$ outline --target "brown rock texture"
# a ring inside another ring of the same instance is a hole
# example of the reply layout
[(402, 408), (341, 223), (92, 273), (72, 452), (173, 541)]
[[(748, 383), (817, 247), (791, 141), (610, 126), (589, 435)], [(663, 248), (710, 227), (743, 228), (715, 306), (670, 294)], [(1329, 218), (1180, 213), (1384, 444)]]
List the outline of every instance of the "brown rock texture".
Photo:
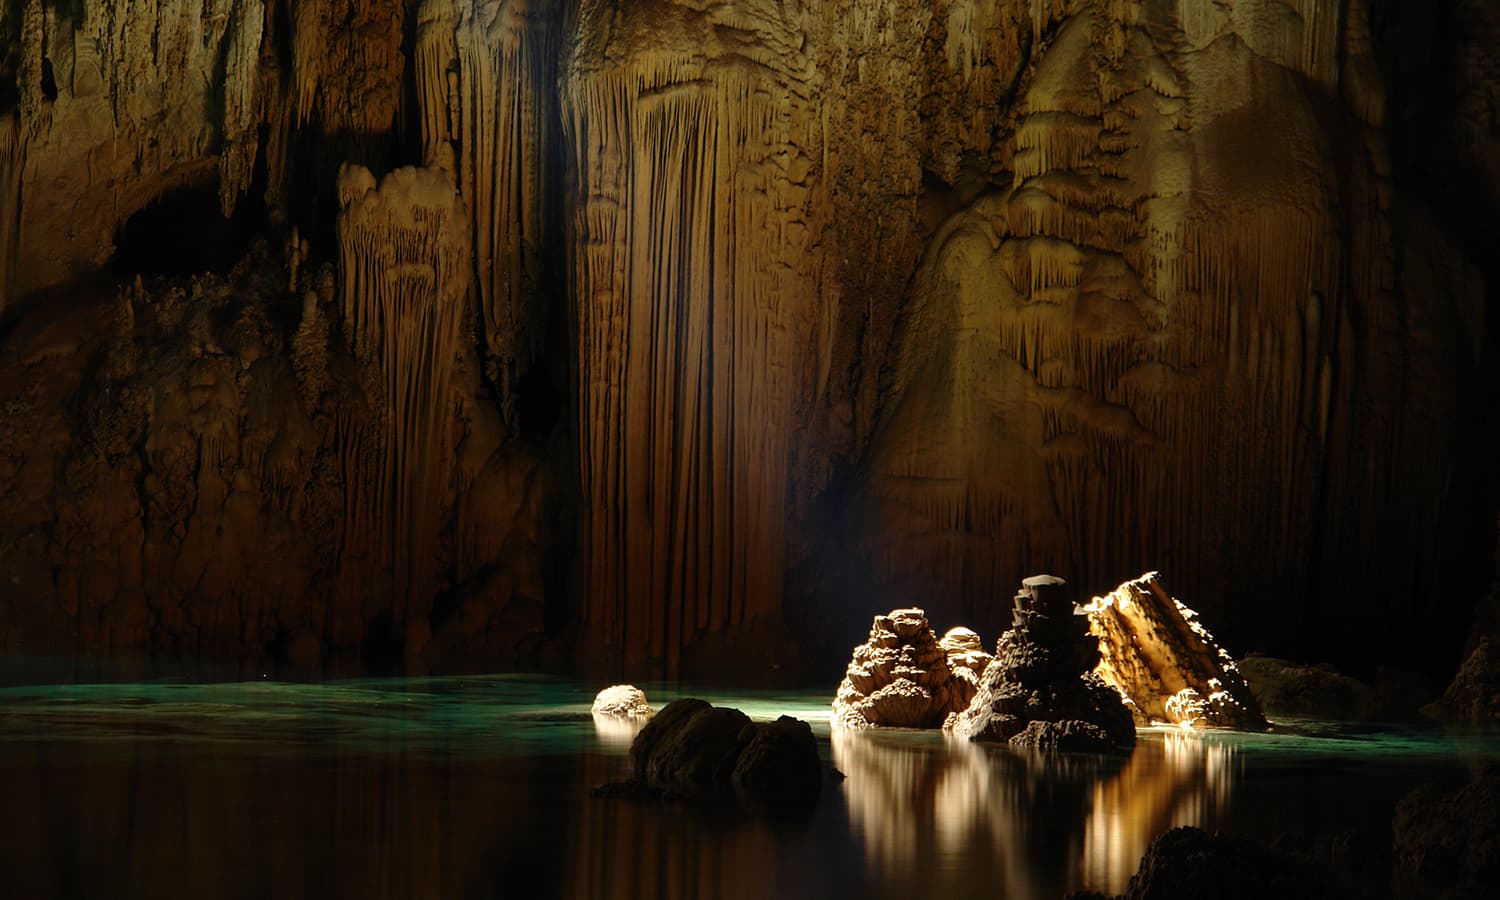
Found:
[(1487, 637), (1481, 639), (1463, 662), (1453, 679), (1437, 702), (1424, 709), (1443, 719), (1491, 728), (1500, 727), (1500, 642)]
[(968, 740), (1007, 743), (1014, 747), (1047, 751), (1114, 752), (1134, 746), (1135, 728), (1120, 695), (1093, 671), (1100, 655), (1083, 616), (1076, 611), (1070, 587), (1060, 578), (1043, 575), (1026, 578), (1013, 604), (1013, 626), (1000, 637), (994, 658), (985, 669), (971, 703), (942, 724), (945, 732)]
[(716, 707), (698, 698), (684, 698), (668, 704), (642, 729), (630, 746), (633, 780), (602, 785), (591, 793), (596, 797), (614, 798), (661, 799), (711, 804), (734, 798), (749, 812), (774, 817), (796, 817), (810, 814), (820, 793), (824, 770), (810, 725), (785, 715), (772, 722), (752, 722), (742, 711), (726, 707)]
[[(182, 614), (254, 655), (268, 593), (292, 591), (305, 598), (288, 641), (299, 646), (375, 642), (483, 657), (487, 634), (507, 629), (574, 648), (578, 660), (641, 674), (675, 675), (702, 662), (691, 648), (843, 650), (869, 611), (920, 601), (936, 618), (972, 623), (982, 634), (1005, 628), (1008, 606), (998, 601), (1029, 571), (1066, 571), (1078, 584), (1109, 585), (1149, 561), (1174, 577), (1233, 644), (1337, 664), (1419, 648), (1428, 668), (1450, 667), (1469, 605), (1472, 524), (1492, 520), (1485, 391), (1494, 392), (1485, 285), (1500, 280), (1490, 249), (1500, 234), (1495, 13), (1482, 0), (1436, 0), (1436, 13), (1368, 0), (8, 0), (0, 3), (0, 394), (10, 402), (0, 469), (0, 602), (18, 644), (178, 647)], [(253, 558), (290, 488), (241, 489), (265, 473), (239, 462), (286, 400), (244, 415), (240, 379), (201, 363), (187, 387), (220, 404), (197, 415), (210, 455), (173, 450), (171, 468), (149, 469), (177, 421), (125, 404), (99, 476), (114, 491), (107, 515), (70, 506), (77, 491), (106, 490), (60, 463), (90, 447), (85, 398), (164, 390), (186, 376), (157, 366), (175, 340), (201, 343), (203, 360), (231, 326), (217, 316), (244, 313), (265, 346), (248, 365), (300, 397), (275, 479), (333, 490), (280, 543), (302, 549), (196, 584), (197, 555)], [(162, 317), (138, 308), (134, 339), (145, 369), (106, 385), (116, 291), (142, 277), (141, 298), (192, 292), (183, 313)], [(442, 204), (398, 202), (353, 215), (340, 171), (452, 181)], [(433, 264), (438, 278), (420, 302), (438, 315), (419, 342), (393, 341), (366, 322), (414, 297), (416, 268)], [(190, 538), (188, 497), (233, 502)], [(412, 262), (396, 244), (429, 240), (440, 263)], [(89, 606), (133, 610), (105, 628)], [(196, 484), (217, 467), (226, 486)]]
[(974, 678), (955, 675), (949, 663), (950, 653), (973, 652), (962, 636), (948, 643), (961, 645), (962, 649), (941, 646), (921, 609), (899, 609), (873, 618), (868, 641), (856, 647), (833, 703), (832, 725), (837, 728), (854, 729), (883, 726), (918, 728), (937, 728), (949, 714), (964, 709), (974, 694)]
[(1096, 672), (1126, 698), (1139, 723), (1163, 722), (1187, 727), (1212, 726), (1257, 730), (1269, 728), (1258, 704), (1233, 660), (1200, 622), (1196, 613), (1166, 593), (1157, 573), (1151, 573), (1125, 583), (1106, 596), (1094, 598), (1085, 608), (1091, 633), (1098, 640), (1100, 656)]

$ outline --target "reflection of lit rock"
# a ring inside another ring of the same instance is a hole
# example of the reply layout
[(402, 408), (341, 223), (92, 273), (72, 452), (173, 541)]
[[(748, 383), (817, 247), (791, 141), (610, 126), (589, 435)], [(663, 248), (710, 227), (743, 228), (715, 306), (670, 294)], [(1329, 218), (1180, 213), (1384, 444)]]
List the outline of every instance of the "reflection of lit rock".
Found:
[(1154, 572), (1119, 586), (1106, 597), (1097, 597), (1086, 607), (1092, 632), (1098, 639), (1101, 657), (1096, 672), (1128, 698), (1139, 721), (1159, 721), (1192, 727), (1203, 725), (1262, 730), (1269, 726), (1229, 654), (1216, 644), (1211, 634), (1200, 624), (1196, 613), (1168, 595)]
[(593, 702), (592, 711), (595, 716), (609, 716), (633, 718), (649, 718), (653, 712), (643, 691), (633, 685), (621, 684), (608, 687), (600, 691)]
[(628, 749), (635, 737), (647, 722), (646, 718), (603, 714), (594, 711), (592, 717), (598, 738), (603, 745), (617, 749)]
[(842, 785), (855, 834), (862, 840), (872, 882), (882, 884), (884, 896), (973, 895), (976, 882), (991, 885), (995, 896), (1032, 897), (1061, 896), (1075, 890), (1121, 891), (1151, 838), (1174, 823), (1212, 826), (1232, 784), (1223, 761), (1229, 751), (1186, 734), (1152, 735), (1137, 748), (1127, 764), (1114, 757), (1000, 751), (965, 741), (940, 741), (925, 733), (874, 731), (835, 731), (831, 736), (833, 763), (847, 776)]
[(1077, 615), (1065, 582), (1052, 576), (1035, 576), (1024, 580), (1013, 609), (1013, 626), (1001, 636), (995, 658), (986, 669), (970, 706), (944, 723), (945, 730), (968, 740), (1003, 742), (1040, 749), (1106, 752), (1131, 746), (1136, 738), (1133, 723), (1118, 694), (1091, 672), (1099, 655), (1085, 622)]
[(1242, 761), (1232, 746), (1223, 745), (1184, 731), (1169, 731), (1160, 735), (1161, 740), (1143, 740), (1117, 777), (1098, 783), (1093, 791), (1092, 806), (1086, 825), (1080, 869), (1088, 886), (1113, 892), (1122, 889), (1153, 837), (1174, 826), (1193, 825), (1212, 828), (1228, 806)]
[(939, 726), (948, 714), (965, 708), (973, 694), (973, 680), (955, 676), (948, 663), (952, 655), (968, 659), (972, 651), (963, 634), (948, 633), (953, 650), (939, 644), (922, 609), (899, 609), (874, 618), (867, 642), (856, 647), (835, 699), (830, 723), (836, 728), (864, 728), (874, 726), (933, 728)]

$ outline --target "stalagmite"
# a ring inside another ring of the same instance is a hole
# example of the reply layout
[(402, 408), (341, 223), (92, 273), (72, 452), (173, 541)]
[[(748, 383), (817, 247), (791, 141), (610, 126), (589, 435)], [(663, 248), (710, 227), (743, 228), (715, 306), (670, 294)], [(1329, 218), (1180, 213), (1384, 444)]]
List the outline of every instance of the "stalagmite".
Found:
[(340, 172), (338, 190), (342, 209), (338, 222), (341, 305), (346, 337), (356, 358), (378, 373), (377, 395), (383, 406), (378, 435), (350, 435), (344, 469), (348, 483), (344, 530), (349, 553), (342, 566), (390, 566), (397, 621), (425, 614), (436, 587), (435, 544), (453, 451), (450, 427), (454, 403), (449, 387), (470, 282), (467, 214), (448, 174), (432, 169), (399, 169), (384, 177), (376, 188), (374, 176), (363, 167), (347, 166)]
[(1099, 654), (1085, 620), (1073, 604), (1071, 588), (1060, 578), (1044, 575), (1025, 578), (1012, 606), (1012, 627), (1001, 636), (993, 659), (985, 669), (970, 705), (946, 718), (943, 731), (966, 740), (1008, 743), (1011, 747), (1088, 752), (1113, 752), (1133, 747), (1136, 735), (1131, 718), (1118, 693), (1092, 671)]
[(958, 656), (966, 665), (979, 659), (964, 656), (977, 650), (963, 633), (945, 636), (946, 645), (940, 645), (921, 609), (900, 609), (874, 617), (868, 641), (856, 647), (834, 700), (831, 723), (835, 728), (856, 729), (883, 726), (935, 728), (949, 715), (965, 708), (973, 697), (976, 680), (969, 671), (957, 675), (948, 662)]
[(1187, 727), (1213, 726), (1264, 731), (1268, 726), (1235, 663), (1199, 621), (1197, 614), (1167, 594), (1155, 572), (1124, 583), (1104, 597), (1096, 597), (1086, 606), (1091, 632), (1098, 640), (1101, 658), (1095, 672), (1124, 695), (1139, 723), (1163, 722)]

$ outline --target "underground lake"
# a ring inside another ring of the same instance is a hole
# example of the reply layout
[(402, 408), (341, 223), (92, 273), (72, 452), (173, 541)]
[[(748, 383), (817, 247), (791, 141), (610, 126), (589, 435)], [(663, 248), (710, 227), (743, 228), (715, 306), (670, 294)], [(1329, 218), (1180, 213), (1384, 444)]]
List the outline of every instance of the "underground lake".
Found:
[[(828, 691), (730, 692), (700, 684), (643, 684), (654, 705), (689, 695), (741, 709), (758, 721), (788, 714), (811, 723), (824, 761), (845, 777), (830, 776), (806, 820), (767, 821), (707, 810), (591, 798), (590, 789), (628, 774), (630, 731), (599, 730), (588, 710), (598, 685), (537, 675), (351, 679), (308, 684), (271, 679), (217, 682), (168, 677), (76, 680), (65, 669), (11, 665), (0, 688), (0, 778), (7, 804), (0, 826), (0, 863), (11, 897), (375, 898), (1060, 897), (1076, 890), (1121, 893), (1153, 838), (1179, 824), (1301, 847), (1329, 840), (1378, 852), (1390, 845), (1392, 809), (1422, 783), (1452, 786), (1500, 758), (1500, 739), (1420, 725), (1357, 725), (1309, 719), (1278, 720), (1272, 733), (1144, 727), (1128, 757), (1057, 753), (1048, 757), (947, 739), (937, 731), (830, 732)], [(1372, 894), (1409, 895), (1388, 869), (1367, 866), (1361, 876)]]

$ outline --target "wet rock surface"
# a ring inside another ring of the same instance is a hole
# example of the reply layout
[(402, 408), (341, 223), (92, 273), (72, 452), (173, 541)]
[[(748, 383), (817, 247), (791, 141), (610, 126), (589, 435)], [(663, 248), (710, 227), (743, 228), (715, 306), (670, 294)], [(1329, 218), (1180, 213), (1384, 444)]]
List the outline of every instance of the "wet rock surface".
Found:
[(1071, 591), (1064, 580), (1049, 576), (1027, 577), (1015, 599), (1012, 628), (1001, 635), (993, 661), (986, 667), (971, 705), (945, 722), (944, 730), (956, 736), (977, 741), (1006, 742), (1015, 747), (1102, 752), (1122, 750), (1134, 746), (1136, 727), (1117, 690), (1104, 683), (1092, 670), (1098, 661), (1098, 647), (1088, 631), (1087, 619), (1076, 613)]
[(634, 774), (628, 781), (603, 785), (591, 792), (594, 797), (661, 800), (713, 806), (738, 805), (747, 812), (772, 817), (798, 816), (811, 812), (820, 792), (823, 773), (816, 740), (808, 723), (784, 715), (771, 723), (752, 722), (741, 710), (714, 706), (699, 698), (685, 698), (666, 705), (637, 735), (629, 750)]

